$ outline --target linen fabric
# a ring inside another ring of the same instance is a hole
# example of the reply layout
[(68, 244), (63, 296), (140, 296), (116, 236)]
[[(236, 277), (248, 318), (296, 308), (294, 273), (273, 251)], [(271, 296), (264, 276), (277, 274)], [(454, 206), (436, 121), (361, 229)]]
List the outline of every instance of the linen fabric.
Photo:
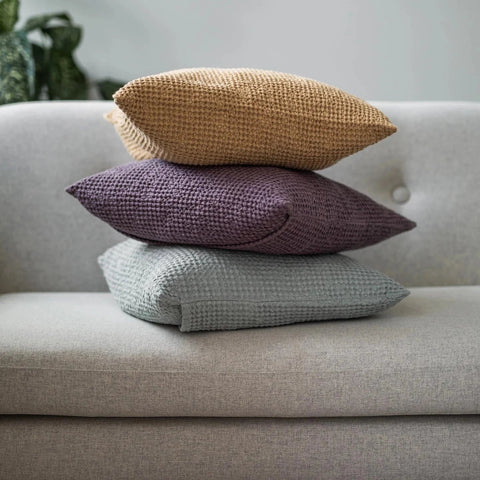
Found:
[(299, 322), (368, 316), (392, 306), (408, 295), (408, 291), (391, 279), (343, 255), (287, 256), (274, 256), (245, 252), (235, 252), (197, 247), (155, 246), (132, 240), (128, 240), (108, 250), (99, 260), (112, 294), (124, 311), (136, 317), (158, 323), (178, 325), (183, 332), (206, 330), (230, 330), (254, 327), (276, 326)]
[(183, 334), (176, 327), (141, 321), (123, 312), (109, 293), (25, 293), (0, 295), (0, 415), (55, 415), (93, 417), (324, 417), (480, 414), (480, 286), (412, 288), (409, 296), (388, 311), (368, 318), (300, 323), (274, 328), (263, 328)]
[(329, 253), (358, 248), (373, 244), (414, 227), (415, 223), (384, 207), (358, 192), (314, 173), (273, 167), (228, 166), (218, 167), (201, 167), (176, 165), (156, 159), (143, 162), (132, 162), (86, 178), (69, 187), (67, 191), (74, 196), (92, 213), (125, 235), (153, 243), (194, 244), (236, 250), (246, 250), (274, 254), (302, 254)]
[(216, 480), (320, 480), (403, 480), (407, 479), (438, 480), (477, 480), (480, 472), (480, 416), (431, 416), (411, 417), (278, 419), (274, 418), (103, 418), (40, 417), (28, 416), (6, 416), (0, 418), (0, 450), (2, 454), (0, 465), (0, 478), (7, 480), (132, 480), (166, 479), (171, 480), (201, 479)]
[(124, 113), (126, 118), (114, 113), (111, 119), (130, 153), (137, 159), (145, 159), (145, 152), (150, 152), (150, 158), (157, 157), (173, 162), (194, 165), (217, 165), (234, 164), (267, 165), (312, 170), (326, 168), (343, 158), (385, 138), (395, 132), (396, 128), (383, 113), (371, 105), (334, 87), (294, 75), (262, 70), (246, 69), (197, 68), (178, 70), (140, 78), (128, 83), (114, 94), (115, 103)]

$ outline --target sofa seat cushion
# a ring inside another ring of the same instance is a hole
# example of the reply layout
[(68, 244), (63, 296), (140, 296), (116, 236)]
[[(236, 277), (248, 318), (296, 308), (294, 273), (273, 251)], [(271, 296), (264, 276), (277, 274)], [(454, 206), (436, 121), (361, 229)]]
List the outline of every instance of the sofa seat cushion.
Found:
[(368, 318), (342, 321), (326, 321), (272, 328), (183, 334), (174, 326), (159, 325), (139, 320), (122, 312), (108, 293), (21, 293), (0, 295), (0, 414), (36, 414), (41, 415), (150, 417), (159, 416), (240, 416), (289, 417), (364, 416), (441, 414), (480, 414), (480, 286), (458, 287), (413, 288), (409, 297), (386, 313)]

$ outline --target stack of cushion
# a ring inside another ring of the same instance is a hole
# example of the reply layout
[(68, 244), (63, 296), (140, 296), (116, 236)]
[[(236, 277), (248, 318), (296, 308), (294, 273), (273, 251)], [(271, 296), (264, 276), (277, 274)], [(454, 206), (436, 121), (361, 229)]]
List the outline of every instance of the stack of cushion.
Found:
[(99, 260), (111, 291), (123, 310), (141, 319), (179, 326), (181, 332), (283, 325), (288, 323), (367, 316), (392, 306), (406, 296), (409, 292), (391, 279), (337, 252), (368, 246), (413, 228), (416, 224), (354, 190), (311, 171), (325, 168), (345, 157), (394, 133), (397, 129), (376, 107), (333, 87), (293, 75), (249, 69), (192, 69), (175, 71), (138, 79), (126, 84), (114, 95), (115, 107), (106, 118), (112, 122), (133, 159), (142, 161), (129, 163), (83, 179), (66, 189), (91, 212), (131, 239), (108, 250)]

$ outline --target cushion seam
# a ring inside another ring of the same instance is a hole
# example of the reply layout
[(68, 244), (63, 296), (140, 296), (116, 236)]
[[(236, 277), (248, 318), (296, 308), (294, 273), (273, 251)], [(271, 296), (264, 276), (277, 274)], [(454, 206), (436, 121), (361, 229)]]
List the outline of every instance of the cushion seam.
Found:
[[(200, 303), (219, 303), (223, 302), (253, 304), (296, 304), (300, 302), (318, 306), (339, 305), (333, 301), (326, 302), (326, 297), (323, 301), (318, 299), (312, 300), (309, 298), (296, 298), (291, 300), (247, 300), (239, 299), (241, 300), (229, 299), (206, 299), (187, 301), (181, 301), (181, 305), (190, 305)], [(400, 292), (396, 295), (372, 295), (361, 297), (361, 300), (369, 301), (376, 300), (386, 300), (390, 301), (395, 300), (407, 292)], [(349, 296), (342, 294), (330, 295), (328, 299), (334, 298), (351, 299), (359, 298), (354, 296), (349, 297)], [(364, 304), (357, 300), (356, 302), (352, 302), (352, 304)], [(342, 304), (343, 308), (346, 304)]]

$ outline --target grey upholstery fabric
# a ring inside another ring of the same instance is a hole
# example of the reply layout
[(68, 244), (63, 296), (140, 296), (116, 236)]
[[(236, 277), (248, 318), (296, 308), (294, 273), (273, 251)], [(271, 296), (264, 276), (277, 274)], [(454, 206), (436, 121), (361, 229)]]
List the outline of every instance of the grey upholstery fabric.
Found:
[(122, 312), (108, 293), (8, 294), (0, 296), (0, 414), (25, 414), (91, 416), (152, 416), (302, 417), (446, 414), (480, 414), (480, 286), (458, 287), (414, 288), (410, 296), (383, 314), (358, 320), (316, 322), (275, 328), (181, 334), (175, 326), (163, 326), (139, 320)]
[[(95, 260), (97, 256), (120, 239), (120, 235), (90, 215), (73, 199), (64, 192), (64, 188), (78, 179), (130, 160), (114, 129), (101, 116), (113, 106), (110, 102), (34, 102), (0, 107), (0, 292), (25, 291), (107, 290)], [(321, 173), (357, 189), (418, 223), (418, 227), (409, 233), (357, 252), (353, 256), (408, 286), (419, 285), (480, 284), (480, 251), (478, 247), (480, 224), (476, 201), (480, 163), (478, 159), (480, 148), (480, 103), (402, 103), (376, 103), (400, 129), (396, 134), (340, 162)], [(404, 184), (411, 192), (410, 200), (403, 204), (393, 202), (392, 190)]]
[[(324, 171), (326, 176), (366, 193), (378, 202), (417, 222), (417, 228), (405, 235), (368, 248), (352, 252), (353, 257), (409, 286), (423, 286), (480, 284), (480, 225), (478, 184), (480, 176), (480, 103), (458, 102), (384, 102), (375, 104), (398, 126), (398, 132), (385, 140), (341, 161), (336, 165)], [(400, 201), (410, 197), (404, 204), (395, 200), (397, 193)], [(407, 191), (403, 195), (399, 187), (406, 187)]]
[(112, 126), (102, 118), (102, 114), (108, 111), (112, 104), (108, 102), (77, 102), (36, 102), (0, 106), (0, 291), (89, 291), (106, 290), (106, 286), (96, 262), (96, 257), (123, 237), (80, 207), (76, 201), (64, 191), (66, 186), (83, 177), (131, 160)]
[(231, 330), (255, 327), (270, 327), (302, 322), (365, 317), (389, 308), (408, 295), (408, 290), (384, 275), (367, 267), (344, 255), (267, 255), (251, 252), (238, 252), (191, 246), (172, 245), (156, 246), (133, 240), (127, 240), (107, 250), (99, 259), (111, 292), (124, 311), (138, 318), (162, 324), (178, 325), (182, 332), (209, 330)]
[(206, 480), (476, 480), (480, 477), (480, 416), (453, 416), (305, 419), (102, 419), (6, 416), (0, 418), (0, 478), (7, 480)]

